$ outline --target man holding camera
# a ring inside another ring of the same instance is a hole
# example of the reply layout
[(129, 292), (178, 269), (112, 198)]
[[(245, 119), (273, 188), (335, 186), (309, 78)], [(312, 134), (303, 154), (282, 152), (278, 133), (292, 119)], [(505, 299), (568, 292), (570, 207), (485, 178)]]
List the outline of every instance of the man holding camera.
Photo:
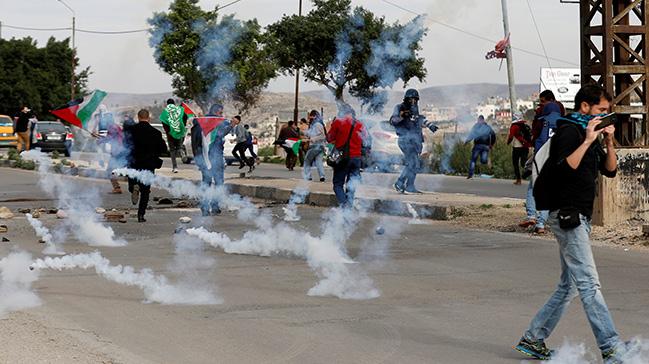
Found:
[(395, 127), (398, 138), (398, 145), (404, 155), (404, 168), (400, 176), (395, 183), (394, 187), (397, 192), (404, 193), (418, 194), (422, 193), (415, 188), (415, 181), (416, 175), (421, 167), (421, 162), (420, 158), (423, 148), (423, 137), (422, 128), (428, 128), (433, 132), (437, 131), (437, 126), (426, 120), (424, 116), (420, 115), (418, 106), (419, 96), (418, 91), (414, 89), (408, 89), (405, 94), (403, 103), (396, 105), (393, 112), (390, 122)]
[[(611, 315), (600, 289), (600, 283), (590, 243), (591, 219), (596, 191), (596, 181), (599, 173), (607, 177), (615, 177), (617, 169), (616, 151), (614, 145), (614, 125), (597, 128), (603, 121), (601, 116), (609, 110), (611, 97), (601, 86), (590, 84), (582, 87), (575, 97), (575, 112), (558, 121), (554, 136), (550, 140), (550, 154), (534, 184), (534, 196), (539, 210), (550, 210), (548, 222), (559, 244), (561, 267), (561, 276), (559, 285), (547, 302), (535, 316), (520, 341), (513, 349), (535, 358), (545, 360), (550, 358), (553, 352), (547, 348), (544, 342), (554, 329), (573, 298), (578, 294), (604, 360), (605, 364), (622, 363), (631, 346), (621, 341), (613, 323)], [(603, 144), (597, 139), (603, 135)]]

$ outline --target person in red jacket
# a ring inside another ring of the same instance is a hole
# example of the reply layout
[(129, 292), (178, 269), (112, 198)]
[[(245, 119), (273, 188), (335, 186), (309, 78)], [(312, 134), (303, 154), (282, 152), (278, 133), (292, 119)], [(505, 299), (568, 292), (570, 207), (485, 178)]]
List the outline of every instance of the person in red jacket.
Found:
[(513, 121), (510, 127), (507, 144), (511, 144), (513, 141), (512, 160), (516, 178), (515, 185), (522, 185), (521, 173), (520, 169), (525, 166), (525, 164), (528, 158), (529, 150), (532, 140), (531, 130), (519, 112), (513, 115)]
[(339, 113), (339, 117), (334, 120), (327, 135), (328, 142), (333, 143), (336, 149), (343, 151), (343, 161), (334, 166), (333, 181), (333, 189), (340, 206), (345, 207), (350, 207), (353, 202), (355, 189), (360, 180), (361, 159), (363, 146), (367, 146), (369, 140), (366, 130), (360, 121), (355, 119), (355, 114), (351, 107), (343, 107)]

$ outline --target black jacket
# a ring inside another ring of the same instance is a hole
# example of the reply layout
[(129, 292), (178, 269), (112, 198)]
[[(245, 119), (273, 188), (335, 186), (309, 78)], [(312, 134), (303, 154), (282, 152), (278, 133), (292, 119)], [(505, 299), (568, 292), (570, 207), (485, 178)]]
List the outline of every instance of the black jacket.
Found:
[(133, 146), (132, 156), (133, 168), (141, 170), (148, 170), (152, 171), (161, 167), (162, 161), (159, 156), (167, 152), (167, 147), (162, 137), (162, 133), (147, 122), (139, 122), (131, 128), (131, 134)]
[(537, 210), (548, 210), (552, 211), (564, 208), (576, 208), (583, 216), (592, 217), (593, 205), (596, 192), (596, 182), (599, 173), (607, 177), (612, 177), (616, 176), (616, 171), (609, 171), (605, 168), (606, 160), (606, 153), (600, 143), (596, 141), (589, 147), (577, 169), (573, 169), (566, 160), (584, 141), (586, 132), (583, 128), (568, 120), (560, 119), (557, 123), (557, 130), (551, 140), (550, 155), (534, 185), (534, 194)]

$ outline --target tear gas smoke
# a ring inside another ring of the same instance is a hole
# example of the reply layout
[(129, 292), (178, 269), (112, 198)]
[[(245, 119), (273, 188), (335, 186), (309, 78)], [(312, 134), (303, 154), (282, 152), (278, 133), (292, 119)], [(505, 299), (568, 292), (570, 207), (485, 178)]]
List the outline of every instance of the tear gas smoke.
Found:
[(297, 204), (303, 204), (309, 192), (308, 183), (302, 182), (293, 190), (287, 206), (283, 207), (284, 215), (284, 221), (292, 222), (293, 221), (298, 221), (301, 219), (297, 211)]
[(150, 26), (149, 35), (149, 46), (154, 49), (154, 56), (159, 65), (161, 62), (161, 45), (163, 41), (165, 36), (172, 31), (172, 25), (166, 18), (163, 13), (154, 13), (153, 17), (148, 19), (147, 21)]
[(60, 255), (65, 254), (62, 248), (55, 243), (53, 237), (48, 228), (43, 225), (42, 222), (35, 218), (29, 213), (25, 214), (28, 221), (35, 231), (37, 236), (42, 239), (45, 244), (45, 247), (42, 254), (53, 255)]
[(23, 159), (35, 161), (39, 164), (38, 171), (40, 176), (39, 185), (48, 195), (58, 200), (58, 207), (66, 211), (69, 217), (64, 220), (62, 228), (75, 235), (78, 240), (86, 242), (91, 246), (125, 246), (127, 241), (117, 238), (112, 228), (104, 225), (97, 220), (97, 216), (94, 211), (101, 201), (98, 190), (93, 188), (84, 189), (79, 185), (56, 174), (50, 172), (52, 163), (50, 157), (36, 149), (20, 153)]
[(390, 242), (400, 237), (402, 232), (405, 227), (405, 220), (402, 218), (397, 218), (389, 216), (382, 216), (378, 222), (374, 226), (375, 235), (365, 237), (360, 246), (360, 250), (357, 260), (364, 262), (374, 262), (388, 259), (389, 254)]
[(205, 244), (198, 238), (183, 233), (174, 235), (175, 253), (174, 259), (169, 266), (169, 270), (177, 275), (177, 280), (176, 285), (186, 290), (194, 292), (201, 292), (203, 296), (212, 298), (206, 299), (211, 304), (220, 304), (224, 302), (217, 294), (215, 290), (216, 284), (213, 279), (216, 266), (216, 259), (212, 256), (206, 255), (204, 249)]
[(31, 287), (32, 283), (38, 279), (38, 272), (28, 270), (25, 268), (32, 263), (32, 258), (29, 253), (22, 251), (20, 252), (12, 252), (6, 257), (0, 260), (0, 317), (12, 311), (39, 306), (42, 302), (37, 295), (33, 292)]
[[(601, 361), (592, 354), (587, 352), (585, 344), (581, 343), (575, 344), (565, 341), (548, 362), (548, 364), (594, 364)], [(631, 340), (627, 353), (622, 355), (620, 359), (626, 364), (644, 364), (649, 363), (649, 341), (648, 341), (638, 337)]]
[(332, 209), (326, 217), (323, 233), (318, 237), (314, 237), (310, 233), (297, 230), (284, 223), (273, 225), (266, 228), (246, 232), (240, 240), (233, 240), (223, 233), (215, 232), (210, 232), (201, 227), (188, 229), (187, 233), (197, 237), (215, 247), (223, 249), (227, 253), (258, 255), (262, 256), (281, 255), (295, 256), (306, 259), (307, 263), (320, 279), (318, 283), (308, 291), (308, 295), (317, 296), (333, 296), (345, 299), (370, 299), (380, 296), (379, 290), (374, 287), (374, 283), (358, 265), (349, 257), (345, 251), (344, 243), (355, 229), (358, 216), (357, 211), (336, 209)]
[(419, 215), (413, 206), (409, 203), (406, 204), (407, 209), (411, 216), (411, 218), (408, 223), (411, 224), (425, 224), (425, 222), (421, 220), (420, 216)]
[(219, 302), (212, 292), (197, 290), (193, 287), (171, 284), (165, 276), (155, 274), (152, 270), (147, 268), (137, 271), (132, 266), (111, 265), (109, 260), (105, 258), (98, 252), (93, 253), (68, 255), (60, 257), (37, 259), (29, 266), (30, 270), (50, 269), (59, 271), (77, 268), (84, 269), (94, 268), (97, 274), (110, 281), (127, 286), (135, 286), (142, 289), (147, 301), (165, 304), (180, 304), (193, 305), (214, 304)]
[(194, 29), (200, 36), (200, 46), (197, 52), (197, 62), (200, 72), (208, 81), (208, 97), (215, 100), (224, 100), (235, 89), (238, 77), (230, 68), (228, 64), (232, 61), (232, 50), (236, 45), (243, 33), (244, 25), (232, 15), (222, 17), (221, 22), (214, 22), (208, 23), (202, 22), (198, 22), (194, 25)]
[(238, 211), (238, 218), (243, 221), (253, 221), (257, 226), (264, 227), (272, 224), (272, 218), (269, 213), (260, 212), (254, 204), (248, 200), (238, 195), (227, 193), (226, 186), (208, 186), (199, 185), (187, 180), (175, 180), (168, 177), (157, 175), (149, 171), (120, 168), (113, 171), (116, 175), (127, 176), (148, 185), (165, 190), (175, 197), (186, 197), (199, 200), (213, 201), (217, 201), (221, 207), (234, 211)]

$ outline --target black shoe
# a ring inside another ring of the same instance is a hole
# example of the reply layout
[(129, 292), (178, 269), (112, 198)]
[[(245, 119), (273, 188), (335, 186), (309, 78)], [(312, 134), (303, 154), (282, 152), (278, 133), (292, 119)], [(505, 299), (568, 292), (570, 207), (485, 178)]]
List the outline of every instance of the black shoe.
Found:
[(400, 193), (404, 193), (405, 191), (404, 187), (398, 184), (400, 183), (396, 182), (395, 182), (393, 186), (396, 191)]
[(320, 180), (320, 182), (325, 182), (325, 177), (321, 177)]
[(241, 161), (239, 168), (239, 169), (243, 169), (245, 166), (246, 165), (242, 162)]
[(554, 350), (549, 350), (543, 341), (532, 342), (523, 337), (517, 345), (512, 348), (521, 353), (530, 357), (542, 360), (549, 360), (552, 356), (554, 354)]
[(220, 208), (215, 208), (217, 209), (212, 209), (211, 214), (211, 216), (216, 216), (221, 214), (222, 212)]
[(203, 217), (205, 217), (210, 216), (210, 215), (209, 211), (205, 210), (202, 210), (201, 213)]
[(133, 189), (131, 193), (131, 201), (133, 205), (135, 205), (139, 202), (140, 187), (139, 185), (135, 185), (134, 187), (133, 185)]
[(146, 222), (146, 218), (145, 220), (144, 215), (138, 215), (138, 222), (141, 223)]

